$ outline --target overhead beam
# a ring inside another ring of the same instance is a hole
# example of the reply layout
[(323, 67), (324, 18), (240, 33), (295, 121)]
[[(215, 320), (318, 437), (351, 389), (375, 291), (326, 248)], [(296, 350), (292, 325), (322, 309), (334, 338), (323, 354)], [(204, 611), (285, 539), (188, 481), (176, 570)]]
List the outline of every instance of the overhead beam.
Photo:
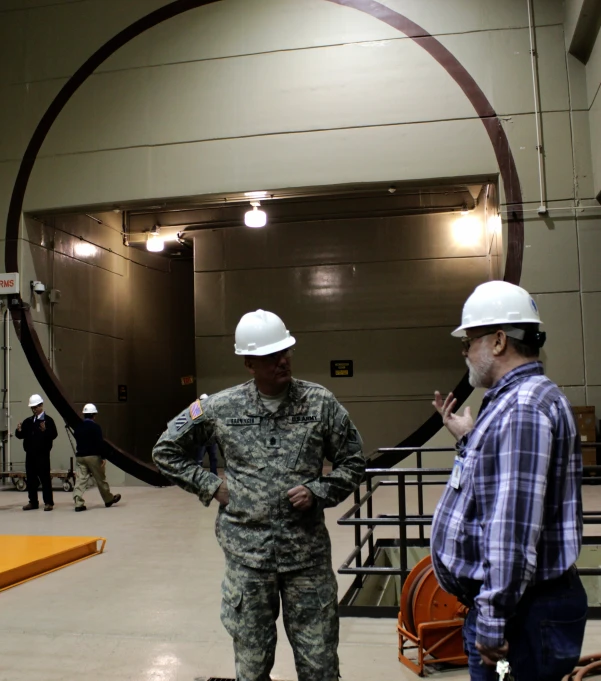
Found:
[(601, 2), (598, 0), (583, 0), (582, 4), (574, 29), (569, 48), (569, 52), (584, 64), (588, 62), (597, 39), (601, 25)]

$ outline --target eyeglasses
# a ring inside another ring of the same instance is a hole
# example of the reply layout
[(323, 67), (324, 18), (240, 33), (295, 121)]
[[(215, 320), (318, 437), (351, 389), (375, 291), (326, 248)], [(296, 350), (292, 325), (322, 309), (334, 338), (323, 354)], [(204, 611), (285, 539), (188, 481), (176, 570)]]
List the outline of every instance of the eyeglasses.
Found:
[(289, 348), (287, 349), (268, 354), (261, 357), (264, 360), (271, 362), (277, 362), (283, 357), (287, 359), (291, 358), (294, 353), (294, 348)]
[(468, 353), (470, 349), (472, 342), (476, 340), (480, 339), (486, 336), (495, 334), (498, 331), (489, 331), (476, 336), (468, 337), (470, 336), (465, 336), (460, 339), (463, 346), (464, 352)]

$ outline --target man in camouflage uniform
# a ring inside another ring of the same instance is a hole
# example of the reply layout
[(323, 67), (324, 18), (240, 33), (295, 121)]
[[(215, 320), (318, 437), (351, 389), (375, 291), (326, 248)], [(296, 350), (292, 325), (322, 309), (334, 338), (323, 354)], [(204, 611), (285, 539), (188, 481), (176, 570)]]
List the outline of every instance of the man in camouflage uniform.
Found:
[[(222, 589), (222, 622), (234, 641), (237, 681), (269, 681), (274, 661), (277, 635), (276, 626), (281, 599), (285, 628), (293, 649), (299, 681), (337, 681), (339, 673), (337, 650), (338, 642), (337, 582), (331, 566), (331, 545), (324, 519), (324, 508), (337, 505), (358, 487), (365, 468), (361, 439), (348, 414), (329, 391), (319, 385), (291, 378), (291, 349), (295, 342), (280, 318), (269, 312), (258, 310), (243, 316), (236, 330), (236, 354), (243, 356), (254, 380), (198, 400), (171, 422), (153, 450), (154, 461), (165, 477), (197, 496), (206, 507), (214, 497), (220, 503), (215, 532), (227, 559)], [(225, 458), (225, 481), (205, 470), (193, 461), (199, 445), (218, 443)], [(321, 472), (325, 457), (334, 464), (328, 476)]]

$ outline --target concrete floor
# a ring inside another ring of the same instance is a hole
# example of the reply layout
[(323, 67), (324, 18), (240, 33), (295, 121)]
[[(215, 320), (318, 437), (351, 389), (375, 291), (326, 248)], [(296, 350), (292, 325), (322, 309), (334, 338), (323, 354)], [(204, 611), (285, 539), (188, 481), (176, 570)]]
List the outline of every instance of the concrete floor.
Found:
[[(0, 491), (1, 533), (20, 534), (102, 536), (108, 538), (105, 553), (0, 593), (0, 681), (102, 681), (192, 681), (199, 677), (235, 677), (231, 641), (219, 621), (220, 591), (223, 557), (212, 530), (217, 507), (205, 509), (193, 496), (174, 488), (129, 487), (116, 490), (123, 494), (123, 500), (113, 508), (105, 509), (95, 488), (86, 493), (87, 513), (74, 514), (70, 494), (56, 491), (54, 513), (20, 511), (27, 495), (8, 489)], [(419, 678), (398, 664), (396, 622), (390, 619), (345, 619), (341, 620), (340, 660), (343, 681), (415, 680)], [(347, 503), (326, 513), (333, 540), (334, 566), (338, 568), (352, 548), (352, 529), (339, 527), (335, 522), (351, 503)], [(281, 627), (273, 679), (296, 679), (291, 650)], [(601, 651), (601, 627), (597, 621), (588, 623), (585, 652)], [(387, 488), (376, 501), (375, 512), (393, 512), (394, 490)], [(586, 508), (601, 508), (601, 487), (585, 488)], [(469, 679), (464, 669), (434, 674), (436, 679)], [(344, 593), (352, 578), (339, 575), (340, 595)], [(430, 487), (433, 495), (427, 506), (432, 508), (440, 491)]]

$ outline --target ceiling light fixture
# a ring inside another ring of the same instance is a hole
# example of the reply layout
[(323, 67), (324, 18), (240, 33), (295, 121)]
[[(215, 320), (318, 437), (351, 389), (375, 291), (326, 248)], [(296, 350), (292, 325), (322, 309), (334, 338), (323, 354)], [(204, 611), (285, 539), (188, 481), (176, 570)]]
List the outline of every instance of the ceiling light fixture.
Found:
[(245, 213), (244, 221), (246, 226), (252, 228), (260, 228), (265, 226), (267, 222), (267, 215), (264, 210), (259, 210), (260, 205), (260, 201), (251, 201), (250, 203), (253, 209)]
[(148, 252), (159, 252), (163, 251), (164, 247), (164, 239), (160, 237), (159, 231), (159, 227), (157, 225), (148, 235), (146, 244)]

